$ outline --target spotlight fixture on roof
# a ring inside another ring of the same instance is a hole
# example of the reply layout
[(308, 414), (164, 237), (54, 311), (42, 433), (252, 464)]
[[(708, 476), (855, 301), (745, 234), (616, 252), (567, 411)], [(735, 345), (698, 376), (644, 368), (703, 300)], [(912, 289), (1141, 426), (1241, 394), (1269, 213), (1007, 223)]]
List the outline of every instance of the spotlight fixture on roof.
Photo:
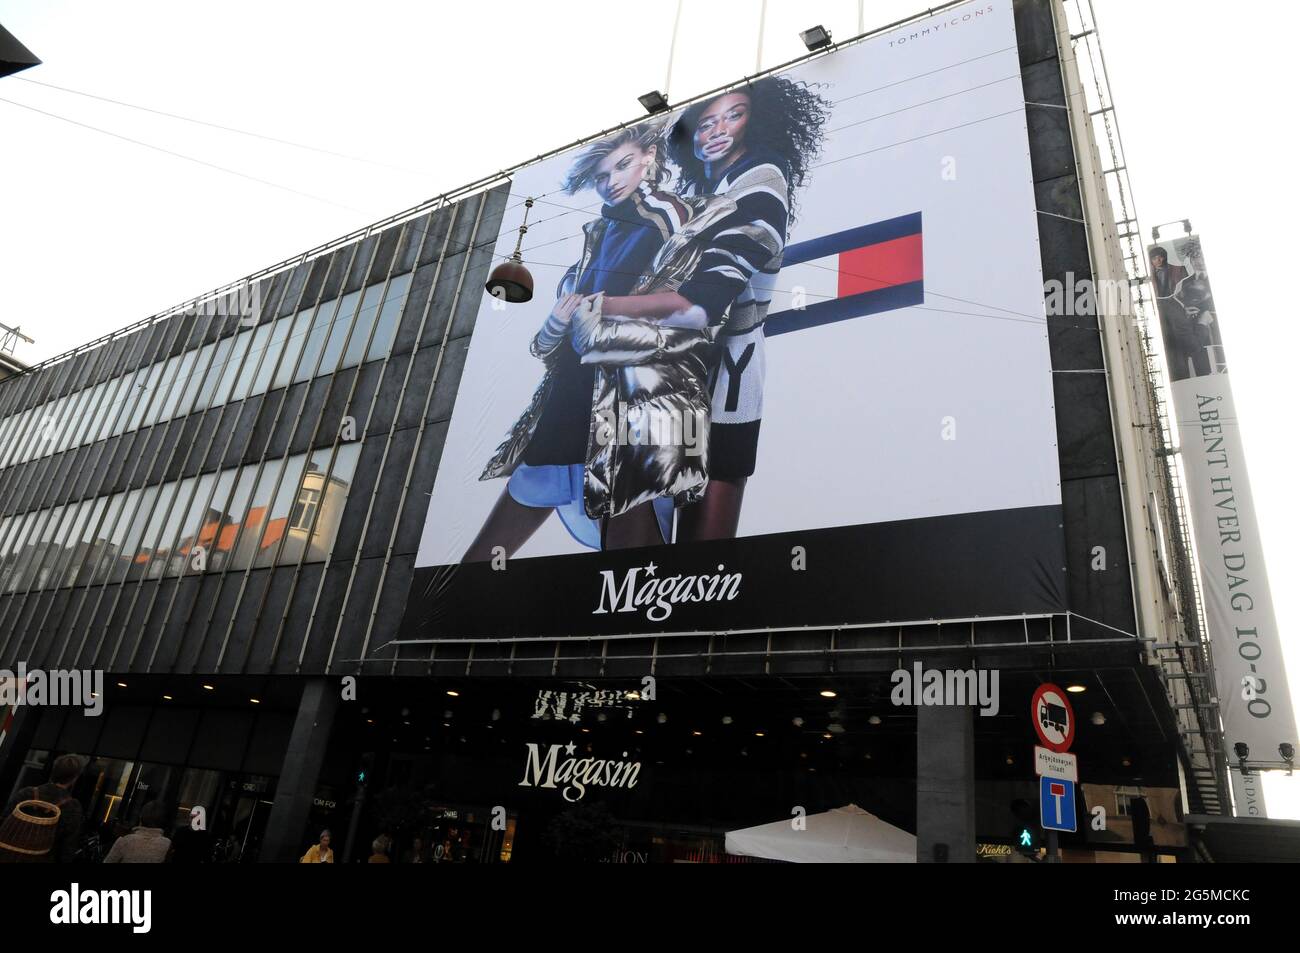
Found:
[(832, 42), (830, 31), (821, 25), (800, 32), (800, 38), (809, 51), (816, 51), (830, 46)]
[(1243, 776), (1249, 775), (1248, 759), (1250, 752), (1249, 746), (1243, 742), (1235, 742), (1233, 749), (1239, 763), (1239, 768)]
[(1278, 745), (1279, 754), (1287, 766), (1287, 773), (1289, 777), (1292, 773), (1294, 765), (1295, 749), (1291, 743), (1283, 742)]
[(4, 77), (36, 65), (40, 65), (42, 61), (6, 30), (0, 25), (0, 77)]
[(638, 97), (638, 101), (648, 113), (653, 114), (669, 110), (669, 104), (664, 94), (658, 90), (654, 90)]
[(493, 269), (485, 285), (485, 290), (493, 297), (511, 303), (522, 303), (532, 300), (534, 285), (533, 276), (522, 263), (521, 252), (522, 240), (527, 231), (528, 214), (535, 202), (530, 196), (525, 202), (524, 220), (520, 227), (515, 249), (511, 257)]

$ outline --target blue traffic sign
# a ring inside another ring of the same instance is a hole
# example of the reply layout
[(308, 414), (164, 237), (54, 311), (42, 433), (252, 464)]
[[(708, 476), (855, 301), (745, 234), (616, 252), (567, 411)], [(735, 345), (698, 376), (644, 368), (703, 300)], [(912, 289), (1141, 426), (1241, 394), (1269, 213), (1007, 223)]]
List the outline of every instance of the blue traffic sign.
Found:
[(1071, 832), (1076, 832), (1075, 791), (1074, 781), (1044, 776), (1040, 780), (1040, 807), (1041, 825), (1044, 830), (1053, 830)]

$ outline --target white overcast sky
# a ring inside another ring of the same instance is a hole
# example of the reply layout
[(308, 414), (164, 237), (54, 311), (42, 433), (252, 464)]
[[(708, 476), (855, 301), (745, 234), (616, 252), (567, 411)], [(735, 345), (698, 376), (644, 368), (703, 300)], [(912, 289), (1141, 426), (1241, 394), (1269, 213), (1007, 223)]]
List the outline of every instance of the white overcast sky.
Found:
[[(664, 85), (675, 0), (433, 3), (224, 0), (220, 3), (68, 0), (0, 0), (0, 22), (45, 61), (19, 76), (364, 158), (403, 170), (331, 157), (205, 128), (9, 79), (0, 80), (1, 97), (330, 200), (320, 201), (218, 171), (0, 102), (0, 322), (20, 326), (38, 343), (20, 346), (16, 356), (34, 363), (483, 175), (640, 114), (635, 96)], [(1142, 227), (1188, 217), (1202, 236), (1220, 313), (1281, 632), (1287, 647), (1293, 694), (1300, 695), (1300, 649), (1293, 635), (1300, 608), (1294, 540), (1300, 537), (1300, 509), (1293, 501), (1296, 430), (1290, 407), (1300, 336), (1285, 278), (1287, 257), (1269, 245), (1272, 227), (1292, 224), (1298, 202), (1288, 172), (1293, 153), (1292, 38), (1276, 26), (1291, 7), (1275, 0), (1243, 7), (1247, 20), (1228, 30), (1222, 3), (1094, 0)], [(755, 70), (760, 0), (685, 0), (669, 97), (680, 100)], [(857, 0), (769, 0), (761, 62), (767, 67), (801, 54), (797, 31), (822, 22), (840, 39), (857, 33)], [(1300, 818), (1300, 778), (1268, 777), (1265, 789), (1271, 815)], [(921, 0), (869, 0), (866, 27), (883, 25), (921, 10)]]

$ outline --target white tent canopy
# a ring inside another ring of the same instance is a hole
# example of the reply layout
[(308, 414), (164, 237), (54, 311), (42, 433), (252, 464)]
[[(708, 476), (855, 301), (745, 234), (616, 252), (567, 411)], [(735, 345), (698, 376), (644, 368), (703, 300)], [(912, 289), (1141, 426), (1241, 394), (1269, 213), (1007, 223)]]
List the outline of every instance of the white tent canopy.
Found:
[(795, 829), (793, 818), (726, 833), (725, 848), (727, 853), (802, 863), (913, 863), (916, 859), (916, 837), (889, 824), (855, 805), (849, 805), (803, 818), (804, 830)]

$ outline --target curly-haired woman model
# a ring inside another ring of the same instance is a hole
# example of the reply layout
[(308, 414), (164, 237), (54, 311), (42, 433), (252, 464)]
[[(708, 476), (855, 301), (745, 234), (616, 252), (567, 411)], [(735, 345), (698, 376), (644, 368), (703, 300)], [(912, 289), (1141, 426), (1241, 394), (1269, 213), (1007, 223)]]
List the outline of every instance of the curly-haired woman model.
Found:
[(711, 402), (709, 484), (701, 500), (682, 509), (677, 536), (678, 542), (735, 537), (746, 481), (755, 469), (766, 367), (764, 324), (781, 266), (796, 191), (806, 183), (810, 165), (819, 150), (830, 105), (807, 84), (780, 77), (767, 77), (686, 109), (670, 137), (670, 153), (681, 170), (676, 188), (684, 194), (728, 196), (738, 206), (732, 222), (718, 234), (716, 253), (701, 266), (706, 275), (716, 276), (720, 285), (744, 276), (746, 283), (719, 329)]

